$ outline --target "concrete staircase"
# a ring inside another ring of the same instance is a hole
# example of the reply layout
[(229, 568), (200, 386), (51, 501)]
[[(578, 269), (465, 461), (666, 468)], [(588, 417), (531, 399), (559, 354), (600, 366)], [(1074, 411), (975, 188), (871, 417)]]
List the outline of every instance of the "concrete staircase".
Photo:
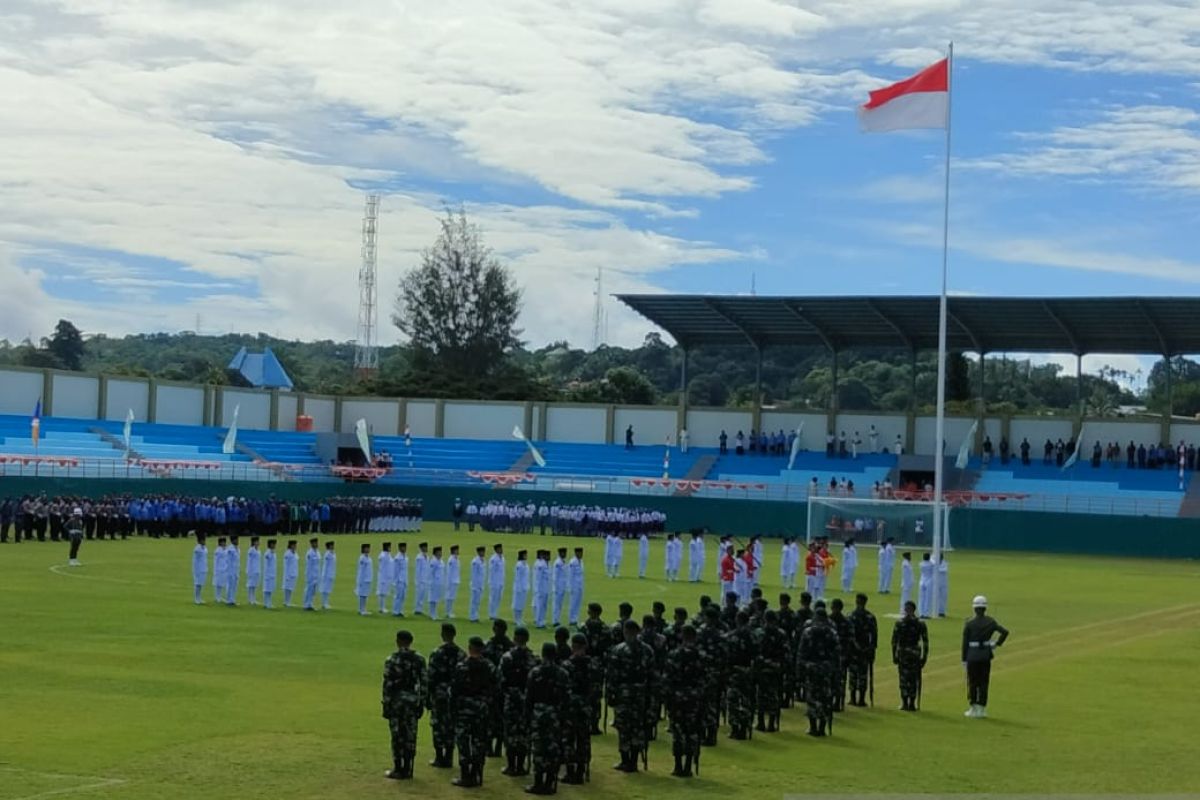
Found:
[(126, 449), (123, 439), (116, 436), (98, 427), (93, 427), (88, 429), (90, 433), (96, 435), (103, 441), (118, 451), (128, 460), (142, 460), (142, 455), (132, 448)]
[[(714, 455), (704, 455), (697, 459), (683, 479), (690, 481), (698, 481), (705, 480), (718, 460), (718, 457)], [(673, 493), (677, 496), (689, 496), (694, 492), (689, 486), (688, 488), (678, 489)]]

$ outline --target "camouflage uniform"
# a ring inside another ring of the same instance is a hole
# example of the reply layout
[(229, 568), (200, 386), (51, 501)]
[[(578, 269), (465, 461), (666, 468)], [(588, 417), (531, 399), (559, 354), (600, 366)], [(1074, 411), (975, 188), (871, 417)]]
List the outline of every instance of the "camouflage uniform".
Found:
[(813, 618), (813, 612), (811, 608), (802, 606), (797, 609), (792, 642), (792, 664), (791, 675), (793, 682), (793, 697), (798, 702), (806, 702), (806, 679), (803, 660), (800, 658), (799, 651), (800, 642), (804, 631)]
[(530, 672), (537, 662), (529, 648), (517, 646), (511, 649), (501, 658), (499, 672), (500, 690), (503, 701), (503, 737), (505, 742), (508, 764), (501, 772), (506, 775), (527, 775), (528, 769), (525, 760), (529, 750), (529, 720), (526, 710), (525, 692)]
[[(643, 628), (638, 638), (654, 652), (654, 673), (661, 676), (665, 668), (668, 653), (665, 637), (648, 626)], [(661, 688), (656, 681), (652, 689), (648, 689), (647, 710), (647, 727), (651, 741), (657, 740), (657, 727), (662, 715), (663, 698), (661, 694)]]
[(926, 624), (915, 617), (905, 616), (896, 622), (892, 637), (892, 647), (893, 661), (898, 667), (898, 678), (903, 710), (916, 710), (916, 704), (920, 689), (921, 674), (928, 651), (928, 634)]
[(780, 674), (781, 686), (781, 708), (791, 708), (794, 691), (794, 670), (795, 660), (793, 656), (794, 648), (794, 643), (798, 635), (796, 628), (798, 620), (794, 609), (790, 607), (781, 607), (778, 611), (779, 628), (784, 632), (786, 639), (786, 650)]
[(868, 689), (868, 682), (875, 657), (878, 641), (878, 628), (875, 616), (865, 608), (857, 608), (849, 615), (854, 643), (854, 653), (849, 665), (849, 680), (852, 704), (865, 705)]
[(564, 714), (568, 700), (568, 677), (566, 671), (554, 661), (544, 660), (529, 672), (525, 695), (527, 717), (529, 721), (529, 735), (535, 780), (530, 792), (552, 794), (556, 787), (559, 767), (564, 758)]
[(455, 737), (454, 719), (450, 705), (450, 694), (456, 666), (465, 658), (465, 653), (454, 643), (444, 643), (429, 657), (426, 683), (427, 689), (427, 706), (430, 712), (430, 721), (433, 743), (436, 755), (432, 766), (447, 767), (453, 766), (453, 752)]
[(619, 769), (632, 772), (637, 770), (637, 756), (646, 750), (648, 742), (648, 725), (649, 699), (656, 686), (655, 654), (650, 646), (636, 638), (632, 641), (619, 643), (609, 654), (605, 688), (608, 704), (614, 708), (614, 725), (618, 730), (618, 744), (622, 759)]
[(690, 776), (693, 764), (698, 767), (702, 727), (705, 717), (703, 701), (706, 677), (705, 657), (697, 647), (680, 643), (667, 658), (665, 673), (665, 700), (670, 720), (670, 729), (676, 769), (675, 774), (682, 777)]
[(581, 629), (588, 641), (588, 653), (593, 665), (593, 676), (599, 676), (599, 680), (594, 680), (591, 689), (591, 715), (592, 723), (590, 733), (595, 734), (599, 732), (602, 713), (602, 705), (604, 685), (604, 678), (607, 668), (607, 658), (611, 643), (609, 626), (600, 619), (588, 618)]
[(788, 642), (786, 634), (775, 622), (768, 620), (760, 633), (755, 664), (756, 670), (758, 724), (759, 730), (774, 732), (778, 730), (782, 707), (783, 669), (788, 659)]
[(704, 678), (702, 688), (702, 701), (703, 705), (701, 721), (704, 743), (709, 746), (716, 745), (716, 733), (720, 726), (723, 690), (726, 684), (725, 675), (727, 666), (726, 649), (719, 621), (714, 616), (711, 621), (698, 629), (697, 644), (704, 666)]
[(832, 722), (832, 697), (834, 677), (840, 658), (840, 648), (836, 632), (832, 624), (824, 613), (817, 613), (802, 633), (799, 649), (799, 663), (803, 665), (806, 679), (805, 695), (810, 726), (809, 734), (820, 736), (825, 734), (826, 726)]
[(417, 723), (424, 710), (426, 669), (425, 658), (410, 650), (400, 649), (385, 660), (382, 691), (382, 716), (388, 720), (395, 778), (411, 778), (416, 747)]
[[(504, 736), (503, 707), (503, 695), (498, 687), (497, 695), (489, 705), (489, 736), (491, 740), (490, 755), (498, 757), (502, 752)], [(490, 662), (496, 670), (499, 670), (501, 658), (515, 645), (507, 635), (493, 635), (485, 645), (483, 654), (484, 658)]]
[(833, 710), (842, 711), (845, 707), (845, 696), (847, 680), (847, 671), (851, 663), (857, 656), (856, 642), (849, 619), (839, 612), (834, 612), (828, 615), (837, 633), (841, 652), (839, 661), (834, 673), (832, 692)]
[(591, 656), (586, 655), (573, 656), (566, 664), (568, 679), (568, 691), (567, 702), (563, 712), (563, 740), (565, 745), (563, 758), (566, 768), (565, 783), (581, 783), (590, 771), (591, 750), (590, 741), (592, 721), (591, 707), (594, 683), (602, 682), (602, 675), (597, 676)]
[(477, 786), (482, 784), (483, 765), (488, 751), (487, 733), (488, 729), (488, 707), (495, 692), (497, 681), (495, 670), (485, 658), (467, 658), (459, 660), (453, 670), (450, 697), (453, 714), (453, 730), (459, 753), (459, 760), (461, 772), (460, 786)]
[(729, 678), (726, 684), (727, 717), (730, 727), (730, 738), (744, 739), (749, 736), (753, 722), (756, 691), (753, 665), (756, 649), (756, 642), (747, 622), (724, 635), (726, 657), (729, 668)]

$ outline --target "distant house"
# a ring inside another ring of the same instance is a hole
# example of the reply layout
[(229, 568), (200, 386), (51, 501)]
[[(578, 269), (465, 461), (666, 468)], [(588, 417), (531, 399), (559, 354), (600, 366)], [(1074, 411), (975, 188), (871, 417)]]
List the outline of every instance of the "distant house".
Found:
[(231, 379), (236, 384), (256, 388), (292, 390), (293, 382), (269, 347), (261, 353), (249, 353), (246, 348), (242, 347), (227, 366)]

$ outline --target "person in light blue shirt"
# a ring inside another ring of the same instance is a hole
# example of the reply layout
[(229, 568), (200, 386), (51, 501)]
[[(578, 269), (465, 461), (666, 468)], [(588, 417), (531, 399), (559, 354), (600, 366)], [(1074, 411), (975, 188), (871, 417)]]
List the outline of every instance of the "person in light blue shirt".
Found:
[(269, 611), (272, 607), (272, 595), (275, 590), (277, 573), (276, 566), (276, 539), (268, 539), (267, 548), (262, 557), (262, 577), (263, 607)]
[(193, 551), (192, 564), (192, 570), (194, 590), (194, 602), (198, 605), (204, 604), (202, 593), (206, 581), (208, 569), (207, 556), (207, 548), (205, 542), (205, 536), (201, 533), (196, 536), (197, 543)]
[(319, 540), (313, 537), (310, 541), (310, 548), (305, 555), (305, 590), (303, 604), (304, 610), (309, 611), (315, 610), (314, 604), (315, 596), (320, 585), (321, 577), (321, 555), (318, 548)]

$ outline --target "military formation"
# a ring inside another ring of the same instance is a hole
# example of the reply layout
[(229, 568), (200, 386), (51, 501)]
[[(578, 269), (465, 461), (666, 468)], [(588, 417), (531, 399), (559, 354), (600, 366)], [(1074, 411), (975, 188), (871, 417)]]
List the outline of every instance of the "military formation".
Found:
[[(411, 649), (412, 634), (399, 632), (396, 651), (385, 663), (382, 711), (390, 726), (394, 764), (387, 777), (400, 780), (412, 778), (417, 721), (429, 711), (436, 768), (459, 767), (455, 786), (481, 786), (487, 757), (504, 757), (503, 775), (533, 777), (526, 789), (531, 794), (554, 794), (559, 783), (579, 784), (590, 779), (592, 737), (615, 727), (619, 757), (614, 769), (631, 773), (649, 768), (651, 744), (669, 736), (676, 778), (699, 775), (704, 747), (716, 746), (723, 725), (730, 739), (743, 740), (780, 731), (783, 709), (804, 706), (811, 737), (832, 736), (837, 713), (874, 703), (874, 669), (879, 641), (878, 621), (867, 608), (867, 596), (859, 593), (849, 614), (839, 598), (827, 604), (803, 592), (796, 608), (786, 592), (772, 609), (756, 588), (745, 606), (731, 593), (722, 606), (703, 596), (695, 613), (679, 607), (668, 621), (664, 604), (655, 602), (651, 613), (636, 619), (631, 604), (621, 603), (615, 623), (606, 622), (600, 604), (588, 604), (587, 617), (574, 633), (562, 626), (534, 653), (527, 628), (518, 626), (511, 635), (505, 620), (494, 620), (491, 639), (472, 637), (465, 652), (457, 645), (454, 625), (442, 625), (442, 644), (425, 661)], [(917, 711), (920, 701), (921, 671), (929, 655), (929, 633), (912, 605), (895, 626), (890, 644), (901, 687), (901, 709)]]

